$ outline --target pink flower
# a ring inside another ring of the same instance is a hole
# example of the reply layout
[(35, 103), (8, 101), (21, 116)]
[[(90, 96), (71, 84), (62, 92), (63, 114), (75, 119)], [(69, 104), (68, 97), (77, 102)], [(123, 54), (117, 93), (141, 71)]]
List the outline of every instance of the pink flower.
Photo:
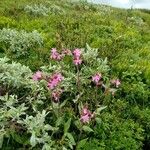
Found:
[(62, 90), (57, 90), (52, 92), (52, 97), (54, 100), (54, 102), (59, 102), (60, 96), (62, 94)]
[(51, 59), (57, 60), (61, 60), (63, 57), (64, 56), (58, 53), (56, 48), (52, 48), (51, 53)]
[(89, 114), (90, 113), (88, 109), (86, 108), (88, 107), (84, 107), (82, 111), (83, 114)]
[(113, 84), (118, 88), (121, 83), (119, 79), (115, 79), (117, 80), (112, 80), (111, 83)]
[(77, 58), (81, 56), (81, 52), (80, 49), (75, 49), (73, 52), (74, 57)]
[(58, 82), (54, 80), (52, 80), (48, 82), (48, 87), (51, 89), (53, 89), (57, 86)]
[(90, 117), (87, 113), (86, 115), (82, 115), (80, 119), (81, 121), (81, 122), (85, 123), (89, 123), (90, 119)]
[(92, 80), (97, 86), (98, 84), (98, 83), (100, 80), (102, 76), (101, 74), (94, 74), (96, 75), (92, 76)]
[(41, 71), (37, 71), (33, 76), (32, 79), (35, 81), (41, 80), (42, 78), (42, 72)]
[(54, 74), (53, 78), (61, 82), (64, 78), (63, 77), (61, 74), (62, 73), (56, 73), (58, 74)]
[(83, 61), (79, 58), (75, 59), (73, 61), (75, 65), (80, 65), (82, 62)]
[(50, 79), (48, 83), (48, 87), (51, 89), (54, 89), (63, 79), (63, 75), (62, 77), (61, 73), (56, 73), (51, 76), (53, 77), (50, 77)]
[(80, 58), (81, 56), (81, 51), (79, 49), (75, 49), (73, 52), (74, 61), (73, 59), (73, 61), (75, 65), (80, 65), (82, 63), (82, 59)]
[(82, 123), (89, 123), (89, 122), (94, 115), (89, 111), (87, 106), (85, 106), (82, 110), (80, 120)]

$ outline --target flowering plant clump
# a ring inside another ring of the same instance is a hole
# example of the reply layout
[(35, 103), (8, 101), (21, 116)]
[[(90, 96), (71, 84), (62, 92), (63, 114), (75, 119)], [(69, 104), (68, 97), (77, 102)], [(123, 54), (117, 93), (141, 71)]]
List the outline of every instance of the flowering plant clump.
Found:
[[(9, 133), (8, 131), (12, 126), (9, 125), (10, 122), (14, 124), (14, 129), (13, 136), (19, 136), (20, 138), (20, 144), (24, 145), (24, 141), (22, 139), (18, 133), (18, 130), (22, 130), (23, 135), (27, 135), (27, 146), (36, 148), (40, 147), (45, 150), (54, 149), (74, 149), (79, 146), (80, 141), (86, 137), (89, 138), (89, 132), (94, 132), (94, 125), (98, 125), (100, 123), (101, 115), (101, 111), (107, 108), (110, 104), (111, 99), (113, 98), (111, 90), (120, 86), (120, 82), (118, 79), (114, 80), (110, 79), (108, 73), (110, 69), (107, 63), (107, 59), (103, 60), (97, 57), (92, 57), (92, 51), (94, 50), (87, 45), (87, 49), (76, 49), (71, 51), (67, 49), (58, 52), (56, 48), (52, 48), (50, 55), (50, 65), (41, 67), (38, 71), (32, 74), (30, 70), (24, 67), (18, 74), (14, 73), (19, 64), (16, 64), (11, 68), (10, 64), (7, 64), (7, 60), (0, 59), (0, 69), (2, 73), (0, 76), (0, 81), (1, 85), (4, 90), (3, 94), (1, 94), (0, 101), (3, 105), (4, 109), (0, 110), (2, 117), (0, 126), (1, 128), (0, 132), (3, 138), (7, 137)], [(13, 90), (13, 92), (9, 93), (10, 90), (19, 87), (19, 92)], [(14, 78), (19, 78), (16, 84), (10, 85), (11, 82), (15, 83)], [(110, 98), (108, 102), (108, 96), (106, 96), (106, 91)], [(79, 136), (74, 134), (75, 132), (79, 132)], [(96, 55), (97, 51), (94, 51), (94, 56)], [(111, 88), (111, 84), (113, 84), (114, 88)], [(9, 71), (5, 69), (9, 67)], [(71, 60), (68, 64), (68, 59)]]
[(53, 48), (51, 51), (51, 59), (57, 60), (61, 60), (63, 55), (59, 54), (56, 49), (57, 48)]
[(97, 86), (100, 80), (101, 80), (102, 76), (101, 74), (97, 74), (93, 76), (92, 75), (92, 80)]
[(32, 79), (35, 81), (41, 80), (42, 78), (42, 72), (38, 71), (33, 75)]
[(81, 55), (81, 51), (79, 49), (75, 49), (73, 52), (74, 61), (73, 59), (73, 61), (75, 65), (80, 65), (82, 62)]
[(121, 83), (119, 79), (115, 79), (110, 82), (113, 84), (117, 89)]
[(60, 97), (62, 93), (62, 90), (60, 89), (58, 90), (56, 90), (52, 92), (52, 97), (54, 101), (55, 102), (59, 102)]
[(91, 119), (92, 119), (94, 115), (90, 112), (90, 109), (89, 111), (87, 106), (83, 106), (85, 107), (82, 109), (81, 115), (81, 119), (80, 117), (81, 122), (85, 123), (89, 123)]
[(48, 86), (50, 89), (54, 89), (63, 79), (63, 75), (62, 77), (61, 73), (56, 73), (54, 74), (53, 74), (50, 78), (48, 82)]

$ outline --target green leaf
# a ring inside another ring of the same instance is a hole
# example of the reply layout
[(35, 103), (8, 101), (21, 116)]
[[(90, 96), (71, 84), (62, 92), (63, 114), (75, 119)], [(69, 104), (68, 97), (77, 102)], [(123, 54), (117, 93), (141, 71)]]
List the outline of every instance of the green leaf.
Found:
[(88, 138), (80, 140), (78, 144), (77, 145), (77, 149), (81, 149), (81, 148), (85, 147), (86, 141), (87, 143)]
[(64, 102), (60, 104), (60, 108), (64, 107), (68, 100), (65, 100)]
[(63, 149), (61, 150), (67, 150), (67, 148), (63, 146)]
[(81, 122), (78, 120), (77, 119), (74, 123), (76, 127), (80, 130), (81, 130), (82, 126)]
[(3, 134), (0, 134), (0, 149), (1, 149), (3, 144), (4, 136)]
[(78, 94), (74, 100), (73, 98), (73, 102), (76, 103), (78, 102), (80, 98), (83, 94), (83, 92), (79, 94)]
[(98, 124), (101, 124), (102, 121), (101, 118), (96, 117), (95, 119)]
[(36, 144), (36, 137), (34, 132), (33, 131), (31, 138), (30, 139), (30, 143), (32, 146), (33, 148)]
[(70, 128), (71, 121), (71, 117), (64, 125), (64, 133), (67, 133), (69, 128)]
[(66, 134), (65, 132), (65, 137), (67, 137), (72, 145), (75, 145), (76, 144), (74, 138), (72, 134), (67, 132)]
[(56, 131), (60, 128), (56, 127), (52, 127), (51, 125), (47, 124), (46, 124), (44, 128), (46, 129), (44, 130), (51, 131)]
[(93, 129), (92, 130), (89, 126), (85, 126), (85, 125), (81, 128), (86, 132), (94, 132)]
[(15, 131), (11, 131), (11, 135), (13, 139), (17, 142), (21, 144), (27, 145), (30, 144), (28, 135), (26, 133), (20, 134), (16, 133)]
[(73, 147), (71, 143), (69, 143), (70, 150), (71, 149), (73, 149)]
[(60, 126), (63, 122), (63, 117), (59, 117), (56, 121), (55, 127), (56, 125), (56, 127)]
[(107, 108), (107, 106), (103, 106), (99, 108), (97, 108), (96, 113), (97, 114), (98, 114), (103, 110)]

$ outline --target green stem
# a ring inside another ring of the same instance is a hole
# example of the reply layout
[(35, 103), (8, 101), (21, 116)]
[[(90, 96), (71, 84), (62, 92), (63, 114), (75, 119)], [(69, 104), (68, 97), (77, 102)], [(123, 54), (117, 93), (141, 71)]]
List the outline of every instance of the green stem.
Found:
[[(80, 82), (79, 71), (79, 67), (77, 65), (77, 78), (76, 82), (78, 94), (80, 93)], [(78, 112), (78, 100), (75, 104), (75, 111), (77, 115)]]
[(81, 138), (82, 133), (83, 129), (82, 131), (83, 124), (82, 126), (79, 134), (79, 136), (76, 146), (76, 150), (77, 150), (77, 146)]
[(98, 107), (98, 86), (96, 84), (96, 92), (95, 96), (96, 102), (96, 107)]
[(80, 88), (80, 84), (79, 81), (80, 83), (79, 72), (79, 67), (77, 65), (77, 88), (79, 93)]

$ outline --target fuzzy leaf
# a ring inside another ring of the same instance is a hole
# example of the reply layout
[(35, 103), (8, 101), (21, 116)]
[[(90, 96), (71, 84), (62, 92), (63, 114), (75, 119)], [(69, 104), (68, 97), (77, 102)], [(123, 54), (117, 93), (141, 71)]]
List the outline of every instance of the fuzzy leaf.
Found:
[(75, 145), (76, 144), (74, 138), (71, 133), (65, 133), (65, 135), (69, 140), (72, 145)]
[(85, 132), (94, 132), (93, 129), (92, 130), (89, 126), (85, 126), (84, 124), (83, 129)]
[(99, 108), (97, 108), (96, 113), (97, 114), (98, 114), (103, 110), (107, 108), (107, 106), (103, 106)]
[(56, 131), (60, 128), (54, 127), (50, 126), (52, 125), (46, 124), (45, 127), (46, 130), (49, 131)]
[(0, 149), (1, 149), (3, 144), (4, 136), (3, 134), (0, 134)]
[(63, 150), (67, 150), (67, 148), (63, 146)]
[(77, 146), (77, 149), (80, 149), (84, 147), (88, 139), (87, 137), (86, 139), (84, 139), (80, 140)]
[(36, 144), (36, 137), (34, 132), (33, 131), (31, 138), (30, 139), (30, 143), (32, 146), (33, 148)]
[(64, 133), (67, 133), (69, 128), (70, 128), (71, 121), (71, 117), (64, 125)]
[(63, 117), (59, 117), (56, 121), (56, 126), (55, 124), (56, 127), (60, 126), (63, 122)]
[(64, 102), (60, 104), (60, 108), (64, 107), (67, 102), (67, 100), (64, 101)]
[(98, 124), (101, 124), (102, 121), (101, 118), (96, 117), (95, 119)]

